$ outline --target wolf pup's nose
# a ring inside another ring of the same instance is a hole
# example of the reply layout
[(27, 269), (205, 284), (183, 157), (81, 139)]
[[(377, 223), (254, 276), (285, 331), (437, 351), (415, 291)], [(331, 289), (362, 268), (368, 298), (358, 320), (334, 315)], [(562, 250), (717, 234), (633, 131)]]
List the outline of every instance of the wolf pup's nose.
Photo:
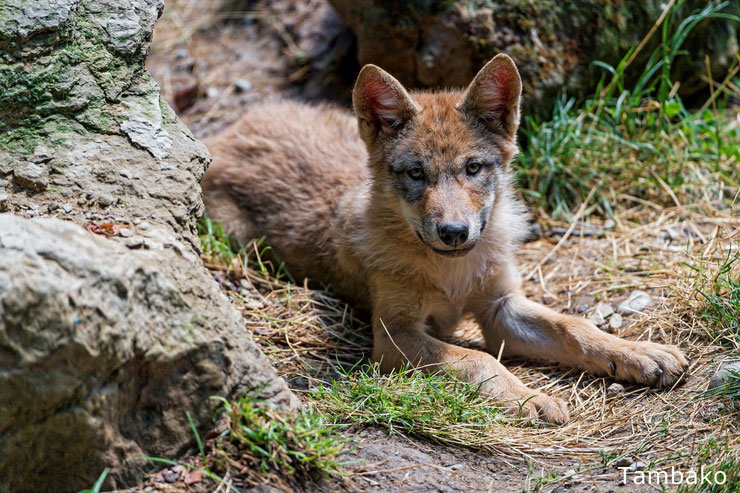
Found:
[(439, 237), (446, 245), (455, 247), (456, 246), (461, 245), (467, 241), (469, 232), (467, 225), (458, 223), (456, 224), (446, 224), (441, 226), (438, 230)]

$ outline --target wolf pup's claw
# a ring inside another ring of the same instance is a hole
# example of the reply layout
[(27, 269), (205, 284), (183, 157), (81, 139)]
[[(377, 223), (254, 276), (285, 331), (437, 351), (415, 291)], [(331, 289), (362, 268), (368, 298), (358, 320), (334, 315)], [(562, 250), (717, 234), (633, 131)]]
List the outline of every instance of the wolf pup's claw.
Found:
[(660, 387), (665, 387), (674, 385), (686, 371), (688, 367), (688, 361), (681, 350), (674, 346), (664, 345), (648, 342), (631, 342), (625, 341), (627, 346), (622, 352), (622, 356), (618, 365), (617, 379), (648, 385)]

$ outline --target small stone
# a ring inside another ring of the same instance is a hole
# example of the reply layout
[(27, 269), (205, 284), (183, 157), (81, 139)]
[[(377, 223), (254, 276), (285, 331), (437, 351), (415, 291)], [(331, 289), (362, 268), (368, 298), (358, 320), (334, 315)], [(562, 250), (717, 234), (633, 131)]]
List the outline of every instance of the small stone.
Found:
[(246, 307), (252, 310), (258, 310), (264, 308), (264, 304), (261, 300), (255, 299), (250, 299), (245, 303)]
[(673, 241), (680, 240), (682, 236), (682, 234), (676, 230), (670, 227), (669, 227), (664, 230), (665, 237), (661, 239), (669, 239), (667, 240)]
[(62, 207), (63, 211), (68, 214), (72, 212), (73, 209), (71, 205), (69, 204), (64, 204)]
[(613, 383), (607, 388), (606, 393), (607, 397), (614, 397), (625, 394), (625, 390), (624, 386), (618, 383)]
[(128, 248), (133, 249), (148, 248), (148, 246), (143, 238), (134, 238), (130, 240), (129, 240), (125, 243)]
[(628, 298), (619, 304), (617, 310), (623, 315), (630, 315), (637, 312), (642, 312), (646, 307), (652, 303), (652, 299), (648, 293), (642, 290), (636, 290), (632, 292)]
[(714, 389), (722, 386), (733, 377), (732, 372), (740, 374), (740, 361), (733, 361), (729, 362), (723, 362), (715, 374), (710, 378), (709, 389)]
[(589, 305), (584, 303), (580, 304), (579, 303), (576, 307), (576, 312), (579, 313), (584, 313), (588, 311), (589, 307)]
[(87, 201), (86, 200), (84, 197), (79, 197), (77, 201), (78, 205), (85, 205)]
[(188, 50), (183, 48), (182, 49), (178, 49), (175, 53), (175, 58), (179, 60), (188, 58), (191, 56)]
[(142, 230), (146, 230), (149, 229), (150, 225), (147, 221), (141, 221), (139, 225), (138, 223), (138, 228)]
[(139, 225), (141, 222), (142, 221), (138, 218), (134, 218), (132, 221), (134, 225)]
[(631, 472), (640, 471), (644, 470), (646, 467), (645, 463), (641, 462), (642, 461), (638, 461), (633, 463), (629, 466), (629, 471)]
[(119, 171), (119, 175), (126, 178), (130, 178), (131, 176), (131, 174), (129, 170), (123, 169)]
[(0, 211), (4, 211), (7, 209), (9, 200), (9, 196), (6, 192), (0, 191)]
[(253, 85), (251, 81), (243, 79), (239, 79), (234, 82), (234, 84), (237, 91), (238, 92), (249, 92), (253, 87)]
[(177, 481), (178, 480), (180, 476), (180, 472), (179, 471), (175, 471), (171, 469), (167, 469), (162, 472), (162, 476), (166, 483), (173, 483)]
[(629, 467), (634, 463), (634, 459), (630, 457), (623, 457), (621, 458), (615, 462), (615, 467), (619, 468), (622, 467)]
[(51, 213), (59, 209), (60, 205), (56, 202), (51, 202), (47, 207), (48, 212)]
[(603, 228), (609, 230), (614, 229), (616, 226), (616, 221), (615, 221), (612, 219), (607, 219), (604, 223)]
[(49, 175), (46, 167), (30, 162), (27, 162), (15, 169), (13, 178), (15, 183), (26, 189), (34, 191), (43, 191), (49, 186)]
[(603, 303), (598, 303), (594, 308), (592, 315), (588, 319), (598, 326), (603, 325), (606, 321), (614, 312), (613, 308), (609, 304)]
[(211, 99), (215, 99), (218, 98), (220, 93), (218, 89), (214, 87), (209, 87), (206, 92), (207, 97)]
[(98, 198), (98, 202), (99, 206), (104, 208), (109, 206), (113, 204), (116, 200), (112, 195), (106, 194), (101, 194)]
[(127, 228), (121, 228), (119, 231), (119, 235), (122, 237), (127, 238), (133, 236), (133, 232), (131, 229)]
[(612, 331), (616, 331), (617, 330), (621, 327), (623, 323), (623, 319), (621, 315), (617, 313), (614, 313), (609, 319), (609, 327)]
[(576, 469), (572, 468), (567, 470), (563, 473), (562, 479), (565, 480), (565, 486), (567, 486), (582, 479), (582, 476), (578, 474)]

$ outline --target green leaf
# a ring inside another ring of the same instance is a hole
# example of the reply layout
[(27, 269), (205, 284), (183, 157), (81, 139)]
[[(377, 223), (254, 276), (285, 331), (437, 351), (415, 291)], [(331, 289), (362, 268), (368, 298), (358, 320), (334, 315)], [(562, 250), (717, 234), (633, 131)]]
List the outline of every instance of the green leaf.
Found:
[(678, 115), (681, 109), (681, 104), (677, 101), (673, 101), (666, 103), (664, 107), (664, 111), (666, 115), (672, 117)]

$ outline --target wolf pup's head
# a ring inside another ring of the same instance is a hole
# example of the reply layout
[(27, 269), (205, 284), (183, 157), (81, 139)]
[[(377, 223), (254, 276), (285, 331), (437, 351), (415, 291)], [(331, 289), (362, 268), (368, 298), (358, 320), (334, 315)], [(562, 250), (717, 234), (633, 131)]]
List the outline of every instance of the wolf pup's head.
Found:
[(497, 197), (508, 184), (508, 164), (517, 152), (515, 136), (519, 121), (521, 79), (514, 63), (508, 55), (499, 54), (484, 66), (465, 91), (423, 92), (409, 94), (397, 80), (377, 66), (367, 64), (360, 73), (353, 94), (353, 105), (359, 121), (360, 134), (368, 149), (376, 198), (400, 213), (421, 242), (436, 253), (446, 256), (462, 256), (474, 248), (486, 226)]

